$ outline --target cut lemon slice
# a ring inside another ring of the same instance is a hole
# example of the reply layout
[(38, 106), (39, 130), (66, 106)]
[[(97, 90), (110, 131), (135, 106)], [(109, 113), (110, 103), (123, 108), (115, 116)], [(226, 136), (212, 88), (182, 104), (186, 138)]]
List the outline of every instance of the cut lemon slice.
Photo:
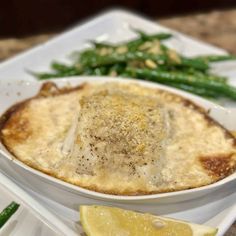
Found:
[(217, 234), (217, 229), (202, 225), (199, 225), (182, 221), (156, 216), (149, 214), (138, 213), (136, 212), (112, 207), (100, 206), (91, 205), (91, 206), (84, 205), (80, 207), (80, 212), (81, 222), (85, 232), (89, 236), (155, 236), (213, 236)]

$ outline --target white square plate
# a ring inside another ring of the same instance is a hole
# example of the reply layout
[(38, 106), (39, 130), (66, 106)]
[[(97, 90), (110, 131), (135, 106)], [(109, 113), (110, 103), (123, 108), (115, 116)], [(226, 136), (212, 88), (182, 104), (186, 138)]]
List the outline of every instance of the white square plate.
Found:
[[(222, 54), (226, 53), (224, 50), (199, 42), (181, 34), (161, 26), (134, 14), (120, 10), (114, 10), (102, 14), (87, 22), (37, 47), (0, 64), (0, 80), (24, 79), (35, 80), (32, 76), (27, 73), (26, 70), (41, 71), (49, 70), (49, 65), (52, 60), (65, 61), (69, 61), (68, 57), (72, 51), (76, 51), (88, 46), (87, 42), (91, 39), (104, 40), (112, 42), (116, 42), (130, 39), (136, 35), (130, 29), (137, 28), (145, 31), (149, 33), (161, 31), (171, 32), (176, 36), (168, 42), (169, 46), (173, 47), (185, 55), (190, 56), (201, 54)], [(232, 186), (220, 190), (210, 195), (200, 198), (196, 200), (182, 203), (183, 209), (174, 204), (170, 206), (161, 206), (159, 211), (169, 216), (199, 223), (203, 223), (208, 222), (209, 225), (219, 227), (219, 235), (223, 235), (236, 218), (235, 211), (232, 213), (236, 197), (236, 183), (232, 183)], [(35, 193), (27, 187), (25, 189), (40, 199), (46, 205), (59, 215), (73, 222), (77, 215), (74, 211)], [(220, 63), (214, 69), (221, 73), (229, 76), (233, 78), (236, 74), (233, 68), (234, 64), (232, 63)], [(17, 174), (4, 162), (3, 158), (0, 158), (0, 166), (8, 175), (17, 176)], [(19, 175), (17, 180), (21, 180), (21, 184), (28, 186), (31, 180), (26, 180)], [(226, 103), (227, 106), (235, 106), (236, 104), (232, 103)], [(230, 82), (236, 85), (236, 81), (232, 79)], [(221, 212), (223, 213), (214, 218), (212, 218)], [(163, 208), (168, 207), (168, 210)]]

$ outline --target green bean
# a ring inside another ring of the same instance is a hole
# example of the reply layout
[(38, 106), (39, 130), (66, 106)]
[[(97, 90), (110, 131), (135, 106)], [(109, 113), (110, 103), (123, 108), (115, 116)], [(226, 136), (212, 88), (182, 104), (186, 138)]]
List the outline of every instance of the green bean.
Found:
[(168, 39), (172, 37), (172, 34), (168, 33), (160, 33), (152, 34), (148, 34), (143, 31), (135, 29), (132, 30), (137, 33), (140, 37), (141, 38), (147, 41), (151, 41), (156, 39), (157, 40), (164, 40)]
[(127, 46), (129, 50), (129, 51), (133, 51), (137, 50), (138, 47), (144, 43), (148, 41), (159, 40), (164, 40), (168, 39), (172, 37), (172, 35), (168, 33), (160, 33), (149, 35), (145, 33), (142, 31), (135, 30), (139, 35), (140, 36), (136, 39), (123, 44), (121, 45)]
[(126, 52), (128, 53), (120, 54), (114, 53), (110, 55), (102, 56), (97, 55), (89, 56), (83, 56), (80, 61), (83, 66), (91, 67), (95, 67), (99, 66), (112, 64), (130, 61), (133, 60), (140, 60), (144, 61), (149, 59), (152, 60), (158, 64), (162, 64), (173, 65), (179, 67), (183, 66), (186, 67), (190, 67), (205, 71), (209, 67), (206, 63), (201, 60), (197, 59), (191, 59), (183, 57), (180, 58), (180, 62), (176, 62), (170, 59), (168, 56), (164, 55), (158, 55), (142, 52)]
[(163, 63), (167, 60), (166, 56), (162, 55), (154, 55), (148, 54), (141, 52), (127, 52), (129, 53), (121, 54), (116, 54), (114, 53), (110, 55), (106, 56), (98, 56), (89, 57), (85, 60), (82, 61), (84, 67), (85, 66), (94, 67), (103, 65), (107, 65), (119, 63), (124, 63), (128, 61), (136, 60), (138, 61), (139, 60), (143, 61), (144, 60), (151, 59), (155, 60), (155, 62), (159, 63)]
[(219, 93), (217, 93), (213, 91), (208, 89), (195, 87), (183, 84), (177, 83), (163, 83), (166, 85), (177, 88), (178, 89), (184, 90), (184, 91), (192, 93), (197, 95), (211, 98), (215, 98), (219, 97)]
[(76, 66), (71, 66), (56, 62), (52, 62), (51, 65), (51, 69), (55, 71), (54, 72), (48, 73), (37, 73), (31, 72), (31, 74), (32, 74), (37, 77), (37, 78), (41, 80), (55, 78), (71, 76), (81, 75), (83, 72), (83, 70)]
[(81, 75), (81, 73), (79, 73), (76, 71), (70, 71), (72, 72), (63, 73), (57, 72), (59, 73), (35, 73), (35, 78), (36, 76), (39, 80), (43, 80), (57, 78), (69, 77), (74, 76)]
[[(57, 72), (59, 73), (36, 73), (35, 75), (39, 80), (43, 80), (56, 78), (60, 78), (69, 77), (81, 75), (81, 73), (79, 73), (76, 71), (70, 71), (72, 72), (63, 73)], [(89, 73), (87, 74), (91, 74), (93, 73)]]
[(61, 76), (55, 73), (34, 73), (34, 75), (37, 79), (41, 80), (45, 80), (55, 78), (64, 77), (62, 76)]
[(75, 65), (71, 66), (56, 62), (52, 62), (54, 63), (51, 63), (51, 67), (54, 71), (64, 73), (71, 73), (69, 72), (75, 71), (79, 73), (82, 73), (82, 70), (79, 68), (80, 67)]
[(0, 214), (0, 228), (7, 222), (12, 215), (16, 212), (20, 205), (15, 202), (11, 202)]
[(181, 70), (174, 70), (177, 71), (187, 74), (185, 75), (192, 75), (198, 77), (200, 77), (204, 79), (207, 79), (219, 81), (223, 83), (226, 83), (227, 82), (227, 78), (222, 76), (219, 76), (205, 72), (197, 70), (193, 68), (181, 68)]
[(199, 59), (203, 60), (207, 62), (216, 62), (223, 61), (232, 60), (236, 60), (236, 55), (206, 55), (208, 56), (203, 56), (195, 57), (195, 59)]
[(205, 71), (209, 69), (209, 67), (208, 62), (207, 64), (204, 60), (197, 58), (191, 58), (181, 57), (181, 62), (176, 66), (183, 66), (197, 69), (198, 70)]
[(219, 81), (204, 79), (200, 77), (197, 77), (178, 72), (169, 72), (156, 70), (142, 69), (127, 68), (126, 70), (131, 76), (137, 78), (162, 83), (172, 83), (170, 82), (176, 83), (180, 83), (192, 86), (193, 87), (208, 89), (218, 93), (222, 96), (228, 97), (232, 99), (236, 100), (236, 88), (226, 84)]
[[(65, 68), (61, 67), (62, 66), (58, 64), (53, 64), (54, 68), (53, 66), (54, 70), (55, 68), (59, 69), (55, 72), (49, 73), (34, 73), (34, 77), (35, 76), (40, 80), (50, 79), (55, 78), (59, 78), (75, 76), (80, 75), (107, 75), (110, 69), (109, 67), (104, 66), (92, 68), (87, 68), (79, 69), (75, 67), (68, 67), (68, 69), (65, 65)], [(56, 65), (56, 67), (54, 66)]]

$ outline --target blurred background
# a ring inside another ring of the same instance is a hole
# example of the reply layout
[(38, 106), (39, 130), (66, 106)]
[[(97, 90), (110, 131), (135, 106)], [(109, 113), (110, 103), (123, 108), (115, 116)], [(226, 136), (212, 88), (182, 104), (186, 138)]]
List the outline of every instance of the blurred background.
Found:
[(110, 0), (89, 0), (85, 1), (73, 0), (39, 0), (35, 1), (29, 0), (9, 0), (7, 1), (1, 1), (0, 14), (0, 36), (15, 36), (20, 37), (40, 33), (51, 32), (61, 30), (69, 26), (74, 24), (80, 20), (97, 13), (100, 11), (113, 7), (123, 7), (138, 12), (155, 19), (193, 13), (202, 12), (219, 9), (224, 9), (236, 7), (236, 0), (178, 0), (180, 1), (172, 0), (159, 1), (147, 0), (122, 0), (118, 1)]
[(10, 0), (6, 1), (1, 1), (0, 12), (0, 61), (4, 60), (20, 52), (45, 41), (72, 26), (105, 10), (118, 7), (137, 12), (161, 24), (225, 49), (232, 53), (236, 53), (235, 41), (236, 37), (236, 0), (167, 0), (163, 1), (159, 0), (120, 0), (119, 2), (112, 0), (89, 0), (85, 1), (73, 0), (39, 0), (35, 1), (29, 0)]

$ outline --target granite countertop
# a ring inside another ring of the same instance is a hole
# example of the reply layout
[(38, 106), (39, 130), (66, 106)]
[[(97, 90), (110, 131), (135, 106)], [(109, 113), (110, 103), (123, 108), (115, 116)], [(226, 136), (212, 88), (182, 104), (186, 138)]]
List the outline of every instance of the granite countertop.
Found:
[[(158, 23), (166, 26), (186, 34), (201, 40), (225, 49), (231, 53), (236, 54), (236, 9), (231, 10), (219, 11), (214, 11), (205, 13), (188, 15), (175, 17), (158, 19), (157, 21)], [(18, 39), (16, 38), (10, 38), (0, 39), (0, 62), (15, 55), (20, 52), (46, 41), (50, 38), (56, 34), (51, 33), (49, 34), (42, 34)], [(225, 235), (226, 236), (236, 236), (236, 221)]]
[[(231, 53), (236, 54), (236, 48), (235, 44), (236, 36), (236, 8), (235, 10), (217, 11), (207, 12), (209, 13), (195, 14), (168, 18), (164, 18), (157, 20), (158, 23), (166, 26), (191, 36), (201, 40), (212, 44), (225, 49)], [(8, 58), (35, 45), (39, 44), (46, 41), (54, 35), (56, 35), (52, 33), (47, 34), (43, 34), (26, 37), (18, 39), (16, 38), (10, 38), (0, 39), (0, 61)]]
[(214, 11), (209, 13), (190, 15), (159, 20), (158, 23), (159, 23), (193, 37), (209, 43), (222, 48), (233, 54), (236, 54), (236, 45), (235, 47), (236, 39), (236, 9), (232, 10), (222, 11)]

